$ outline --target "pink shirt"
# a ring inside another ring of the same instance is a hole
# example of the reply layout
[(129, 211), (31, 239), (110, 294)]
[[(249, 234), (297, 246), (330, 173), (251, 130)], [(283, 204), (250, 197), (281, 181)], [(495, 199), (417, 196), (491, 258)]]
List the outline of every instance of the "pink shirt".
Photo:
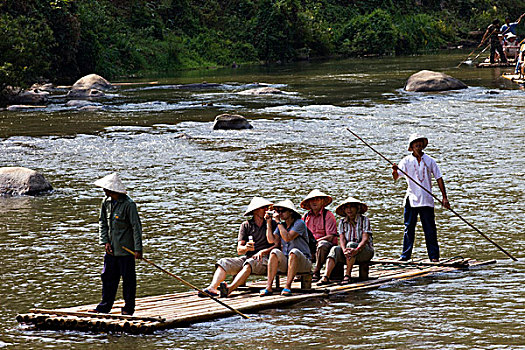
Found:
[(320, 211), (318, 215), (316, 215), (311, 211), (304, 215), (303, 219), (305, 222), (307, 227), (313, 234), (316, 239), (318, 239), (327, 235), (334, 235), (333, 239), (329, 241), (335, 245), (337, 245), (337, 227), (335, 215), (330, 211), (325, 208), (326, 212), (324, 216), (324, 222), (323, 219), (323, 210)]

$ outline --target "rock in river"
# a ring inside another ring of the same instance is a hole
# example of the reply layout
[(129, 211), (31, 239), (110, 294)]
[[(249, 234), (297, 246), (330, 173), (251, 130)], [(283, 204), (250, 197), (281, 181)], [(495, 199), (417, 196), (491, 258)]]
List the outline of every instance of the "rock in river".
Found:
[(450, 90), (463, 89), (467, 88), (467, 85), (457, 79), (443, 73), (426, 70), (423, 70), (410, 76), (406, 83), (405, 88), (406, 91), (424, 92), (435, 91), (443, 91)]
[(226, 114), (221, 114), (215, 118), (215, 122), (213, 128), (215, 130), (229, 130), (252, 129), (253, 127), (246, 118), (240, 115), (232, 114), (234, 115)]
[(47, 191), (52, 190), (51, 184), (46, 180), (42, 174), (30, 169), (22, 167), (2, 167), (0, 170), (0, 195), (4, 196), (17, 195), (35, 195)]
[(283, 94), (283, 91), (280, 90), (272, 87), (262, 87), (264, 88), (259, 88), (251, 89), (240, 92), (240, 94), (247, 95), (262, 95), (279, 94)]
[(102, 77), (96, 74), (89, 74), (77, 80), (68, 93), (66, 98), (75, 99), (82, 99), (103, 97), (105, 95), (103, 91), (105, 91), (113, 88), (113, 85), (108, 81)]

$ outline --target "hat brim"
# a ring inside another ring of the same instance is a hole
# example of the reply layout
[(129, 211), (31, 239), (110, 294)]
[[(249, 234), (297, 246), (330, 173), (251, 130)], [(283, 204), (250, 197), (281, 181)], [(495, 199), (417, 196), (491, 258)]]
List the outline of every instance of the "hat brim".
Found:
[(425, 137), (421, 137), (416, 139), (415, 139), (410, 142), (408, 149), (408, 151), (412, 151), (412, 144), (417, 141), (422, 140), (423, 142), (423, 148), (421, 149), (425, 149), (427, 147), (428, 143), (428, 139)]
[(315, 196), (317, 197), (312, 197), (304, 200), (300, 203), (300, 207), (306, 210), (311, 210), (309, 203), (309, 201), (315, 198), (323, 198), (324, 200), (322, 206), (325, 207), (329, 205), (333, 201), (332, 197), (328, 196)]

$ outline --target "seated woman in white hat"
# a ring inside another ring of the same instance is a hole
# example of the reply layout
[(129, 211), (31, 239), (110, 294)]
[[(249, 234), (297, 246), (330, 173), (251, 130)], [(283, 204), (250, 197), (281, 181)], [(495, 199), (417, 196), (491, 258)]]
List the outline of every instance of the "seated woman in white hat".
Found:
[(278, 224), (276, 230), (271, 226), (272, 219), (267, 213), (265, 217), (267, 224), (267, 238), (270, 243), (277, 244), (281, 244), (282, 249), (275, 248), (271, 251), (268, 263), (268, 278), (266, 288), (260, 291), (260, 296), (265, 296), (273, 294), (272, 285), (274, 279), (278, 272), (287, 273), (287, 279), (286, 284), (281, 293), (284, 296), (292, 296), (291, 285), (297, 273), (303, 273), (311, 271), (312, 267), (310, 249), (308, 243), (308, 235), (306, 226), (299, 213), (291, 201), (287, 199), (274, 205), (275, 212), (273, 217)]
[(326, 208), (332, 201), (332, 197), (314, 188), (300, 204), (302, 208), (309, 211), (303, 215), (303, 220), (308, 228), (312, 233), (317, 242), (317, 246), (315, 260), (316, 264), (313, 273), (312, 282), (317, 282), (320, 278), (320, 272), (325, 263), (331, 248), (337, 245), (337, 226), (336, 219), (333, 213)]
[[(210, 284), (204, 291), (206, 294), (199, 292), (198, 296), (205, 297), (208, 295), (215, 296), (219, 295), (219, 288), (221, 297), (226, 297), (239, 286), (245, 283), (250, 274), (265, 275), (267, 272), (268, 256), (273, 248), (279, 245), (268, 242), (266, 235), (266, 224), (264, 218), (265, 214), (272, 205), (271, 202), (261, 197), (253, 197), (244, 215), (245, 216), (252, 216), (252, 218), (242, 223), (239, 230), (238, 238), (237, 253), (242, 257), (224, 258), (219, 259), (215, 264), (216, 268), (213, 278)], [(236, 275), (230, 286), (223, 282), (228, 275)], [(277, 225), (274, 220), (270, 222), (271, 227), (276, 228)]]
[(339, 231), (339, 246), (334, 246), (331, 250), (328, 256), (326, 270), (324, 275), (317, 285), (321, 285), (330, 283), (330, 275), (337, 262), (346, 263), (346, 269), (342, 284), (347, 284), (351, 282), (351, 274), (353, 266), (356, 262), (360, 263), (370, 261), (374, 255), (374, 251), (372, 239), (372, 233), (369, 219), (363, 215), (368, 209), (366, 204), (352, 197), (349, 197), (339, 205), (336, 209), (338, 215), (343, 217), (340, 221), (338, 229)]

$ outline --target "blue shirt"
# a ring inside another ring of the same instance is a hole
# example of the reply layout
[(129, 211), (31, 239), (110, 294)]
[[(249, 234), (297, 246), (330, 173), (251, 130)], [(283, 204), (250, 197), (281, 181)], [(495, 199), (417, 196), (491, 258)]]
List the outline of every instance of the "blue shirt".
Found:
[(293, 240), (289, 242), (284, 241), (280, 234), (279, 227), (273, 233), (276, 234), (281, 238), (282, 251), (285, 256), (289, 256), (290, 251), (294, 248), (298, 249), (304, 254), (306, 258), (310, 259), (311, 257), (310, 251), (308, 243), (308, 235), (306, 225), (303, 220), (297, 219), (290, 228), (286, 228), (288, 232), (293, 231), (297, 232), (298, 236)]
[(516, 35), (516, 28), (518, 24), (517, 22), (512, 22), (514, 23), (509, 23), (509, 25), (505, 24), (502, 26), (500, 30), (503, 35), (508, 34), (506, 33), (511, 33), (515, 35)]

